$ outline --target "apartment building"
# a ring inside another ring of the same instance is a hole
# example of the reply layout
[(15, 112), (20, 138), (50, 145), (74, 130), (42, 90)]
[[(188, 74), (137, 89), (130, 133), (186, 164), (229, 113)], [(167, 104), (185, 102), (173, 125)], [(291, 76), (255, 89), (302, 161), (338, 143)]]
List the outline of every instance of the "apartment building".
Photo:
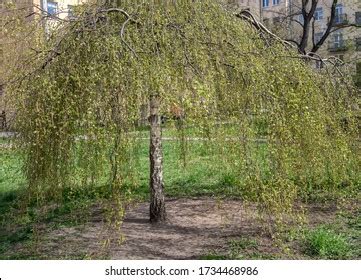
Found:
[[(336, 9), (336, 15), (332, 25), (332, 32), (328, 39), (318, 51), (318, 54), (324, 57), (335, 56), (346, 62), (351, 62), (361, 71), (361, 65), (357, 62), (361, 55), (361, 0), (339, 0)], [(302, 33), (302, 26), (304, 22), (303, 16), (301, 10), (301, 0), (255, 0), (251, 1), (241, 0), (233, 0), (241, 7), (260, 12), (255, 14), (272, 30), (284, 38), (300, 41)], [(319, 0), (312, 23), (307, 50), (310, 51), (313, 45), (321, 39), (329, 24), (331, 12), (331, 8), (333, 0)], [(319, 63), (318, 67), (323, 67)]]
[(37, 1), (42, 8), (44, 10), (51, 16), (55, 16), (60, 18), (62, 19), (66, 18), (70, 18), (74, 16), (74, 11), (75, 7), (84, 3), (88, 1), (86, 0), (34, 0), (34, 2)]

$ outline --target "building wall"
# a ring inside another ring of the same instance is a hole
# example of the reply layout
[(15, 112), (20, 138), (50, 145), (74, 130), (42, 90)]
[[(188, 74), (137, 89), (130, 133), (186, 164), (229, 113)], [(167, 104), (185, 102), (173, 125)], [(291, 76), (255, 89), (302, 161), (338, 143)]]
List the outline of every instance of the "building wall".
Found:
[[(361, 36), (361, 28), (353, 27), (341, 28), (345, 24), (356, 24), (356, 13), (361, 11), (361, 5), (359, 0), (340, 0), (339, 3), (341, 13), (336, 16), (336, 20), (335, 27), (340, 29), (338, 31), (332, 32), (327, 41), (318, 52), (322, 56), (328, 57), (329, 56), (336, 56), (343, 57), (344, 60), (348, 61), (358, 55), (356, 43), (356, 39)], [(330, 18), (332, 0), (321, 0), (318, 6), (321, 15), (315, 22), (315, 41), (317, 42), (318, 38), (325, 32)], [(299, 3), (300, 0), (294, 0), (292, 4), (292, 13), (300, 12)], [(299, 25), (297, 23), (293, 22), (292, 26), (295, 36), (301, 36)], [(310, 36), (309, 43), (310, 47), (312, 44), (312, 36)], [(298, 17), (299, 21), (301, 19), (299, 15)]]
[[(238, 4), (244, 8), (249, 7), (251, 11), (256, 11), (255, 13), (263, 22), (267, 26), (274, 32), (284, 38), (291, 39), (299, 41), (302, 34), (302, 30), (300, 25), (297, 21), (302, 23), (301, 8), (301, 0), (235, 0)], [(333, 32), (318, 52), (322, 57), (336, 56), (347, 62), (354, 62), (354, 69), (357, 62), (361, 55), (361, 0), (338, 0), (339, 4), (342, 5), (342, 13), (337, 17), (340, 24), (335, 27), (341, 27), (343, 22), (346, 24), (357, 24), (356, 19), (356, 15), (360, 15), (358, 19), (360, 27), (354, 27), (340, 28), (337, 32)], [(320, 17), (315, 22), (315, 40), (317, 41), (326, 29), (330, 16), (332, 0), (320, 0), (318, 6), (320, 9)], [(313, 40), (311, 32), (310, 32), (308, 52), (312, 46)]]
[(86, 2), (86, 0), (33, 0), (36, 1), (41, 1), (42, 7), (46, 7), (47, 8), (43, 10), (47, 10), (50, 13), (55, 10), (52, 8), (56, 7), (56, 16), (63, 19), (69, 16), (71, 16), (72, 8), (76, 6)]

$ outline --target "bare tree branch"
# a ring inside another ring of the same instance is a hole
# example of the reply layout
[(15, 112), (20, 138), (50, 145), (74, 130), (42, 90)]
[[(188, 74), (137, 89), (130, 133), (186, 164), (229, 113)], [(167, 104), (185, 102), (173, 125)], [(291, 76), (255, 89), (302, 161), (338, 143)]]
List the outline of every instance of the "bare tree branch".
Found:
[(316, 53), (319, 49), (324, 43), (330, 34), (332, 30), (336, 15), (336, 8), (338, 1), (339, 0), (333, 0), (331, 8), (331, 12), (330, 16), (325, 33), (323, 35), (319, 41), (319, 42), (316, 43), (311, 50), (312, 53)]

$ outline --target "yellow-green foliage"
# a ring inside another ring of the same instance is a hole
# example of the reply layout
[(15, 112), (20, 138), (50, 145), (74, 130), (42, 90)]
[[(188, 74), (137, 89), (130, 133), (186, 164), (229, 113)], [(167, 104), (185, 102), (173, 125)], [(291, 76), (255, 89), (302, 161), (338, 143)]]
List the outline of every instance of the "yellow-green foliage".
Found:
[[(220, 172), (227, 169), (236, 174), (238, 186), (244, 190), (245, 198), (257, 201), (268, 212), (284, 213), (291, 211), (294, 200), (311, 185), (324, 189), (330, 189), (357, 183), (359, 172), (359, 155), (354, 147), (357, 134), (352, 111), (352, 93), (338, 80), (331, 82), (326, 77), (312, 70), (306, 61), (296, 58), (297, 53), (272, 40), (263, 38), (251, 26), (223, 10), (215, 1), (190, 1), (121, 1), (120, 7), (130, 15), (130, 20), (121, 12), (100, 12), (108, 7), (90, 6), (79, 14), (78, 20), (57, 29), (45, 45), (44, 50), (55, 49), (34, 62), (36, 71), (11, 91), (18, 101), (17, 123), (26, 157), (25, 167), (30, 192), (37, 197), (57, 198), (64, 186), (91, 185), (105, 179), (117, 197), (126, 197), (129, 193), (123, 183), (137, 175), (133, 172), (137, 161), (135, 150), (139, 139), (136, 125), (142, 105), (146, 104), (150, 95), (156, 94), (160, 96), (163, 115), (169, 115), (169, 108), (175, 104), (185, 111), (185, 125), (195, 127), (197, 132), (191, 136), (206, 139), (210, 152), (219, 154)], [(256, 139), (267, 141), (261, 152)]]

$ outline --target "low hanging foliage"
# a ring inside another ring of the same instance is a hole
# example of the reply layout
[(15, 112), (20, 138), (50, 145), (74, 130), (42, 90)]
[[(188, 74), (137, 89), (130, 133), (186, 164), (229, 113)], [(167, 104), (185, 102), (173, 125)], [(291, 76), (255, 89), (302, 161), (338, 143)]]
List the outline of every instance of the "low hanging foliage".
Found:
[(278, 42), (262, 36), (248, 24), (228, 13), (216, 2), (210, 0), (196, 1), (121, 1), (116, 5), (90, 5), (80, 12), (76, 20), (58, 27), (44, 44), (45, 53), (34, 60), (27, 78), (9, 90), (17, 101), (17, 125), (25, 157), (25, 167), (30, 197), (38, 200), (61, 199), (65, 190), (73, 191), (86, 185), (90, 188), (105, 183), (113, 205), (123, 206), (123, 200), (131, 197), (132, 191), (129, 186), (137, 183), (137, 148), (142, 140), (137, 131), (141, 109), (154, 94), (160, 99), (163, 115), (169, 115), (170, 108), (176, 106), (182, 110), (181, 141), (186, 141), (188, 128), (193, 127), (191, 137), (197, 137), (214, 157), (221, 173), (225, 170), (234, 174), (236, 187), (240, 189), (244, 199), (258, 202), (262, 210), (269, 214), (278, 213), (279, 218), (292, 211), (295, 200), (308, 191), (311, 186), (326, 190), (359, 183), (360, 157), (355, 147), (357, 132), (352, 110), (352, 91), (336, 78), (332, 82), (324, 74), (313, 71), (306, 61), (297, 58), (297, 53)]

